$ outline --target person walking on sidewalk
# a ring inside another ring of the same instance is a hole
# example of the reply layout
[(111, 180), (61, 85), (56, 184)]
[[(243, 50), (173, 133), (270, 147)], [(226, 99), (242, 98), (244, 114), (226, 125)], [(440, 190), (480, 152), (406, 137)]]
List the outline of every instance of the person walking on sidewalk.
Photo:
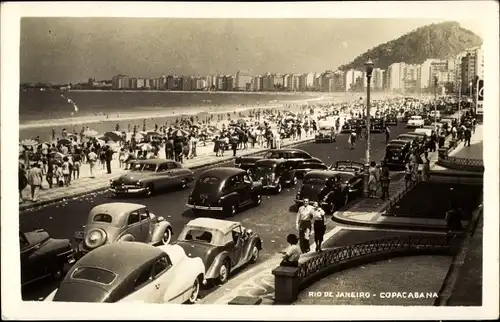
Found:
[(113, 156), (114, 152), (111, 147), (107, 146), (105, 150), (106, 164), (107, 173), (110, 174), (112, 173), (111, 166), (111, 161), (113, 160)]
[(301, 251), (298, 245), (297, 245), (299, 241), (296, 235), (294, 234), (289, 234), (286, 239), (289, 245), (287, 248), (284, 253), (283, 259), (280, 264), (280, 266), (291, 267), (298, 267), (299, 259), (300, 259)]
[(388, 126), (385, 126), (385, 143), (388, 144), (390, 140), (390, 130)]
[(23, 164), (19, 164), (18, 179), (19, 200), (20, 204), (21, 203), (24, 201), (23, 197), (22, 192), (26, 187), (28, 184), (28, 179), (27, 179)]
[(316, 246), (316, 250), (317, 252), (321, 252), (322, 251), (321, 246), (323, 241), (326, 228), (325, 221), (325, 211), (319, 207), (319, 206), (318, 202), (314, 202), (313, 205), (312, 215), (314, 231), (314, 237)]
[(73, 180), (79, 179), (80, 174), (81, 160), (81, 154), (79, 150), (77, 153), (73, 154), (72, 158), (73, 160), (72, 172), (73, 174)]
[(65, 156), (63, 159), (63, 162), (61, 166), (64, 180), (64, 184), (65, 186), (69, 186), (70, 170), (70, 165), (68, 157)]
[(310, 249), (309, 240), (309, 236), (311, 228), (312, 208), (309, 204), (309, 199), (304, 199), (304, 203), (298, 210), (296, 220), (296, 228), (299, 232), (299, 242), (302, 253), (307, 253)]
[(165, 148), (166, 158), (168, 160), (173, 160), (175, 159), (174, 154), (174, 141), (172, 137), (169, 137), (165, 144)]
[(405, 166), (404, 174), (405, 184), (405, 188), (408, 189), (412, 182), (412, 171), (411, 166), (409, 161), (408, 161)]
[(38, 199), (38, 194), (40, 189), (42, 185), (43, 177), (40, 167), (39, 162), (35, 163), (33, 167), (28, 170), (28, 177), (27, 179), (29, 184), (31, 188), (31, 197), (33, 202), (36, 202)]
[(369, 179), (368, 183), (369, 189), (369, 198), (376, 198), (380, 176), (380, 174), (375, 162), (371, 160), (370, 164), (369, 173)]
[(381, 166), (382, 164), (380, 177), (381, 189), (382, 194), (380, 199), (385, 200), (389, 198), (390, 174), (390, 172), (385, 161), (383, 160), (382, 159)]
[(464, 135), (465, 139), (464, 140), (464, 146), (469, 146), (470, 148), (471, 134), (472, 136), (471, 130), (470, 128), (466, 128)]
[(430, 161), (428, 157), (428, 151), (424, 152), (424, 156), (422, 159), (423, 166), (422, 171), (422, 181), (428, 181), (430, 178)]
[(54, 172), (54, 160), (52, 156), (52, 155), (49, 154), (47, 157), (47, 166), (46, 181), (48, 182), (49, 186), (49, 188), (52, 188), (53, 184)]
[(90, 177), (93, 178), (95, 178), (94, 173), (93, 174), (94, 170), (95, 164), (97, 160), (98, 156), (97, 155), (94, 151), (94, 149), (91, 149), (87, 157), (87, 160), (89, 164), (90, 173)]

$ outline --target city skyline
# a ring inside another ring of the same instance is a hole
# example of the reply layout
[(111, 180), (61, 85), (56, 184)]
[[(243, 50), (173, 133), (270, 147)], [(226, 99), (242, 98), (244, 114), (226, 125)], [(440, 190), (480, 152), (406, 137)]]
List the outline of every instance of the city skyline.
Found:
[[(133, 18), (23, 18), (21, 22), (20, 65), (20, 83), (51, 83), (58, 84), (82, 82), (91, 77), (98, 79), (109, 79), (118, 74), (134, 75), (138, 78), (165, 75), (197, 75), (234, 74), (240, 69), (254, 75), (270, 73), (303, 73), (333, 70), (372, 47), (399, 37), (422, 26), (442, 21), (434, 19), (375, 19), (251, 19), (155, 19)], [(458, 21), (461, 25), (482, 37), (481, 30), (473, 21)], [(370, 33), (366, 33), (366, 26), (370, 26)]]

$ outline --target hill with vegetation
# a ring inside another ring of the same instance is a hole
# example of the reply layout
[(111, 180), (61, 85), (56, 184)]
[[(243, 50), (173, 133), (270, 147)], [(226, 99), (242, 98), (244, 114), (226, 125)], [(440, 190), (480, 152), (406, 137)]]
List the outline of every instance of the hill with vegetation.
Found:
[(461, 27), (459, 23), (455, 22), (446, 22), (442, 23), (428, 25), (417, 29), (396, 39), (380, 45), (371, 49), (354, 59), (351, 63), (340, 66), (339, 69), (343, 71), (351, 69), (364, 70), (364, 63), (369, 59), (373, 60), (375, 68), (387, 69), (387, 67), (394, 63), (404, 62), (410, 64), (420, 64), (429, 58), (445, 59), (450, 58), (469, 48), (480, 46), (483, 42), (481, 38), (472, 32)]

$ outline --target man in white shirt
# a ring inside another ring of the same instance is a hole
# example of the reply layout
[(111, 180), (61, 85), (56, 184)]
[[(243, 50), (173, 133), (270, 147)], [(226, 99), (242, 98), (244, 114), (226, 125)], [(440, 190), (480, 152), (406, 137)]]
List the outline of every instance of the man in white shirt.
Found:
[(307, 253), (310, 249), (309, 240), (308, 236), (309, 236), (311, 230), (312, 208), (309, 204), (309, 200), (304, 198), (304, 203), (298, 210), (296, 220), (296, 228), (299, 232), (299, 242), (302, 253)]

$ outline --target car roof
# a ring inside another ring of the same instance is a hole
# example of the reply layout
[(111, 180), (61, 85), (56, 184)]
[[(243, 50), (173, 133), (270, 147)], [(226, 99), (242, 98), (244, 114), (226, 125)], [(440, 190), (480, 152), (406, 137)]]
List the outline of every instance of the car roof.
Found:
[(243, 173), (246, 173), (246, 171), (242, 169), (238, 168), (230, 167), (218, 167), (210, 169), (209, 169), (203, 172), (200, 177), (212, 176), (217, 177), (217, 178), (230, 176)]
[(163, 159), (149, 159), (145, 160), (140, 160), (135, 162), (137, 165), (137, 163), (142, 164), (148, 164), (157, 165), (162, 164), (168, 162), (172, 162), (177, 163), (173, 160)]
[(288, 160), (282, 159), (260, 159), (262, 160), (258, 160), (254, 163), (257, 165), (261, 165), (266, 166), (273, 165), (286, 162)]
[(192, 220), (188, 222), (187, 226), (196, 227), (209, 228), (207, 229), (218, 230), (223, 232), (227, 232), (240, 225), (242, 225), (238, 222), (225, 220), (203, 217), (201, 217)]
[(147, 263), (162, 256), (164, 252), (161, 248), (152, 246), (146, 243), (134, 242), (116, 242), (110, 244), (104, 245), (95, 249), (84, 256), (76, 263), (74, 267), (93, 267), (108, 270), (116, 274), (117, 276), (116, 280), (123, 280)]
[(403, 145), (408, 144), (408, 141), (404, 140), (391, 140), (389, 143), (389, 145)]
[(289, 148), (286, 148), (282, 149), (271, 149), (265, 152), (301, 152), (309, 154), (305, 151), (300, 149)]
[[(335, 176), (336, 174), (340, 174), (341, 172), (342, 171), (326, 170), (314, 170), (307, 172), (307, 173), (305, 177), (314, 177), (327, 178)], [(342, 172), (345, 173), (347, 172)]]
[[(426, 133), (416, 132), (411, 132), (407, 134), (413, 135), (424, 136), (425, 134)], [(425, 129), (428, 130), (430, 129)]]
[(90, 212), (91, 216), (92, 215), (99, 213), (110, 213), (109, 209), (113, 209), (112, 210), (111, 216), (113, 214), (117, 214), (128, 213), (135, 210), (139, 209), (146, 208), (146, 206), (141, 204), (130, 203), (120, 202), (114, 202), (112, 203), (107, 203), (98, 205), (93, 208)]

